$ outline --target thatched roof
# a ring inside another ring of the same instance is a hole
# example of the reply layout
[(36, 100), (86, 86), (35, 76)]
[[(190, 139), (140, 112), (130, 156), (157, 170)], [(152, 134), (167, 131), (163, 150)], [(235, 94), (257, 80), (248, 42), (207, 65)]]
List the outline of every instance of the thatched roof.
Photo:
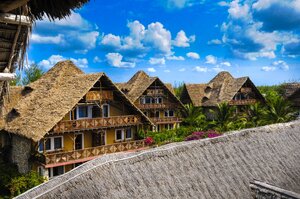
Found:
[(134, 102), (152, 85), (155, 84), (163, 86), (168, 92), (173, 99), (182, 107), (183, 107), (183, 105), (179, 99), (175, 96), (175, 92), (171, 84), (167, 83), (167, 84), (162, 82), (158, 77), (151, 77), (143, 71), (139, 71), (126, 83), (116, 83), (118, 86), (129, 98), (131, 100)]
[(187, 84), (183, 87), (186, 89), (181, 98), (186, 98), (187, 95), (191, 99), (193, 106), (215, 106), (222, 102), (229, 102), (242, 87), (246, 83), (250, 85), (254, 90), (259, 100), (264, 101), (264, 97), (262, 96), (249, 77), (234, 78), (229, 72), (224, 71), (217, 74), (209, 83), (205, 84)]
[(88, 162), (67, 173), (28, 191), (17, 198), (137, 198), (251, 198), (250, 182), (256, 180), (269, 183), (280, 188), (295, 192), (300, 194), (300, 133), (300, 120), (289, 123), (279, 124), (238, 131), (216, 138), (171, 144), (141, 152), (131, 153), (120, 153), (103, 156)]
[[(17, 67), (22, 68), (23, 66), (26, 49), (28, 45), (28, 39), (31, 32), (31, 27), (34, 20), (41, 19), (46, 16), (51, 20), (63, 18), (71, 14), (72, 10), (80, 7), (90, 0), (63, 0), (65, 1), (57, 0), (1, 0), (0, 3), (0, 67), (0, 73), (13, 73)], [(8, 83), (0, 80), (0, 106), (3, 102), (2, 101), (3, 97), (7, 92), (8, 87)]]
[(8, 113), (6, 117), (6, 123), (3, 130), (26, 137), (35, 141), (39, 140), (48, 132), (73, 108), (94, 85), (100, 79), (107, 82), (114, 90), (119, 95), (117, 96), (134, 109), (138, 113), (142, 115), (145, 120), (151, 123), (147, 117), (138, 109), (130, 101), (111, 81), (104, 73), (89, 74), (85, 74), (70, 61), (64, 61), (58, 63), (39, 79), (25, 87), (21, 92), (22, 93), (22, 97), (18, 103)]
[(286, 83), (287, 84), (284, 84), (283, 88), (284, 90), (284, 94), (283, 92), (284, 97), (289, 98), (293, 95), (300, 90), (300, 83)]

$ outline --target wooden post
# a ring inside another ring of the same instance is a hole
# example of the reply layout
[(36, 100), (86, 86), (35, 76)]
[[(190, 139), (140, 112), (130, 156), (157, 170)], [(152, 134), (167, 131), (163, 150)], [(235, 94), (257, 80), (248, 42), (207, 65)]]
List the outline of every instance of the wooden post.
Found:
[(16, 73), (0, 73), (0, 81), (9, 81), (17, 79), (16, 78)]

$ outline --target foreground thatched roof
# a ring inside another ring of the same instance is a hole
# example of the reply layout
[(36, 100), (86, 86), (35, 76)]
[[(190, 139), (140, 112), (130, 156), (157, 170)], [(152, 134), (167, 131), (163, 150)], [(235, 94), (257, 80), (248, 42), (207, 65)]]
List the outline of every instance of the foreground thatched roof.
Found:
[[(149, 123), (151, 121), (138, 109), (130, 101), (111, 81), (104, 73), (89, 74), (85, 74), (70, 61), (64, 61), (58, 63), (39, 79), (25, 87), (21, 91), (22, 96), (18, 103), (4, 115), (5, 125), (1, 127), (6, 131), (37, 141), (39, 140), (48, 132), (73, 108), (94, 85), (100, 79), (106, 81), (113, 89), (120, 99), (121, 99), (130, 106), (138, 113), (142, 115)], [(6, 107), (12, 107), (9, 103)]]
[(211, 81), (206, 84), (184, 84), (184, 91), (181, 97), (183, 99), (188, 97), (191, 101), (194, 106), (215, 106), (222, 102), (228, 102), (232, 100), (235, 95), (241, 88), (246, 82), (251, 85), (260, 101), (264, 101), (264, 97), (262, 96), (249, 77), (234, 78), (229, 72), (224, 71), (217, 74)]
[(183, 107), (183, 105), (179, 99), (175, 96), (175, 92), (171, 84), (169, 83), (164, 83), (157, 77), (151, 77), (143, 71), (138, 71), (128, 82), (124, 83), (117, 83), (118, 87), (129, 97), (129, 99), (135, 102), (150, 86), (156, 82), (158, 85), (162, 85), (168, 92), (171, 97), (182, 107)]
[(122, 153), (103, 156), (87, 163), (67, 173), (22, 194), (19, 198), (225, 198), (251, 198), (250, 182), (257, 180), (294, 192), (300, 193), (300, 120), (289, 123), (271, 125), (252, 129), (248, 129), (211, 139), (171, 144), (149, 150), (136, 153)]

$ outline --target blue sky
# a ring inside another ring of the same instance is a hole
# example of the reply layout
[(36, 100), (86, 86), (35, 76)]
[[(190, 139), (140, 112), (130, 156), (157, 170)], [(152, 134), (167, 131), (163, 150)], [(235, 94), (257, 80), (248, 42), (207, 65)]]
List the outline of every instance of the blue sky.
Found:
[(82, 8), (73, 12), (71, 16), (60, 21), (50, 22), (46, 19), (42, 21), (38, 21), (34, 27), (28, 54), (29, 63), (34, 62), (47, 70), (60, 60), (70, 59), (85, 72), (105, 72), (113, 81), (120, 82), (127, 81), (137, 70), (143, 70), (152, 76), (158, 76), (164, 81), (172, 83), (178, 82), (205, 83), (222, 70), (230, 71), (235, 77), (248, 76), (258, 85), (269, 85), (292, 81), (300, 81), (300, 0), (230, 0), (226, 1), (206, 0), (108, 0), (102, 1), (92, 0)]

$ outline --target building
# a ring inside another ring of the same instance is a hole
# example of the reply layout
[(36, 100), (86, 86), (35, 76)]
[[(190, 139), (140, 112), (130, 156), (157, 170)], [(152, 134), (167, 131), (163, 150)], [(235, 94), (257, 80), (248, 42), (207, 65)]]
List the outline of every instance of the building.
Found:
[(7, 96), (6, 103), (4, 107), (2, 121), (1, 141), (3, 146), (8, 145), (12, 147), (10, 153), (11, 161), (17, 164), (20, 172), (25, 173), (32, 169), (39, 171), (42, 175), (52, 177), (66, 172), (78, 165), (82, 163), (104, 154), (138, 149), (144, 147), (144, 141), (139, 139), (137, 132), (152, 124), (148, 117), (143, 114), (114, 84), (104, 73), (89, 74), (85, 74), (70, 61), (64, 61), (57, 64), (38, 80), (22, 88), (18, 87), (13, 88), (11, 93), (15, 96)]
[(171, 84), (166, 84), (161, 81), (158, 77), (151, 77), (147, 75), (144, 71), (139, 71), (126, 83), (121, 83), (117, 84), (121, 89), (136, 106), (142, 110), (144, 114), (148, 116), (153, 123), (154, 123), (156, 127), (156, 131), (161, 131), (165, 129), (171, 129), (175, 128), (179, 126), (181, 122), (181, 112), (184, 107), (180, 100), (175, 96), (174, 91)]
[(139, 153), (113, 154), (95, 159), (63, 175), (58, 177), (28, 191), (16, 198), (109, 198), (113, 199), (122, 198), (203, 198), (212, 199), (216, 198), (229, 199), (236, 198), (240, 199), (259, 198), (278, 198), (300, 199), (300, 152), (299, 148), (300, 134), (300, 121), (294, 121), (289, 123), (276, 124), (238, 131), (215, 138), (178, 143), (173, 143)]
[(285, 83), (283, 87), (283, 94), (285, 98), (291, 102), (294, 107), (299, 109), (300, 111), (300, 83)]
[(252, 82), (249, 77), (234, 78), (229, 72), (219, 72), (208, 84), (185, 84), (180, 98), (184, 104), (191, 104), (197, 107), (216, 107), (219, 103), (226, 102), (230, 105), (243, 106), (253, 104), (257, 102), (265, 102), (264, 98), (259, 91)]

